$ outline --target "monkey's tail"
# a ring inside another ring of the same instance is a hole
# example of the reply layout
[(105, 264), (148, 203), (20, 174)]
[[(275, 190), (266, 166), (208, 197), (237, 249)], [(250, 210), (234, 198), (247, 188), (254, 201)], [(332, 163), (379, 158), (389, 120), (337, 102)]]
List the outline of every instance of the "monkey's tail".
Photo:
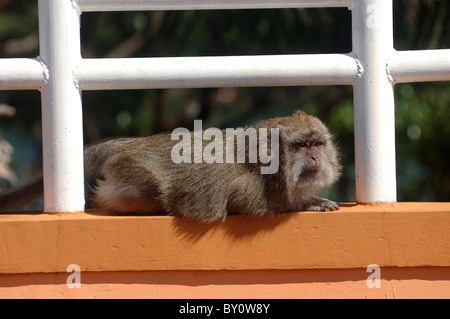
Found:
[(8, 209), (20, 207), (35, 201), (39, 199), (43, 196), (43, 178), (41, 177), (20, 188), (3, 193), (0, 193), (0, 212), (3, 212)]

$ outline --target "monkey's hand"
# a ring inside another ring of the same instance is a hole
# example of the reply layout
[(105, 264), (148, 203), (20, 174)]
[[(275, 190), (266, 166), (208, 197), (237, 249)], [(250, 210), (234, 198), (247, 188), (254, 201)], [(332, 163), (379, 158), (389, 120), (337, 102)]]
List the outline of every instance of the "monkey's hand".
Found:
[(340, 208), (337, 203), (334, 202), (327, 199), (315, 196), (308, 200), (308, 201), (305, 206), (304, 210), (311, 211), (326, 211), (327, 209), (331, 211), (339, 210)]

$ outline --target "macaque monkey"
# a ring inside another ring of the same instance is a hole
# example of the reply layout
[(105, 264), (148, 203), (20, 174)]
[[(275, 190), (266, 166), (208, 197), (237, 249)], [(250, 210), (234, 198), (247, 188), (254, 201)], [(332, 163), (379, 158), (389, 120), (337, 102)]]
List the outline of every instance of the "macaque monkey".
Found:
[[(197, 134), (205, 133), (209, 130), (188, 132), (184, 142), (172, 134), (157, 134), (149, 137), (119, 138), (108, 139), (86, 146), (84, 152), (85, 169), (95, 180), (89, 200), (93, 208), (121, 214), (157, 214), (164, 213), (175, 216), (179, 216), (206, 223), (225, 219), (228, 213), (236, 213), (254, 216), (261, 216), (294, 211), (313, 211), (338, 210), (339, 206), (335, 202), (315, 196), (320, 190), (336, 182), (340, 174), (339, 155), (330, 132), (320, 120), (299, 110), (291, 116), (271, 118), (260, 122), (243, 132), (246, 143), (238, 143), (239, 134), (227, 135), (224, 141), (219, 140), (227, 131), (213, 130), (215, 139), (210, 135), (208, 139), (199, 140)], [(19, 206), (42, 195), (43, 188), (41, 179), (23, 188), (0, 195), (0, 211)], [(273, 160), (272, 171), (262, 172), (268, 165), (268, 152)], [(194, 144), (194, 154), (185, 152)], [(208, 160), (207, 156), (213, 157), (214, 161)], [(198, 149), (203, 158), (197, 156)], [(239, 159), (239, 153), (244, 155)], [(234, 154), (226, 152), (231, 150)]]

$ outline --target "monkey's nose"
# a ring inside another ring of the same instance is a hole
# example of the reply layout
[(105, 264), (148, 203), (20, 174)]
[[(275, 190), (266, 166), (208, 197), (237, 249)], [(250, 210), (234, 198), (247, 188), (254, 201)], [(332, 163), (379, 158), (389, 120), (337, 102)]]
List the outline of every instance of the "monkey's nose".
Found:
[(311, 165), (316, 168), (320, 167), (320, 159), (318, 157), (310, 156), (309, 159)]

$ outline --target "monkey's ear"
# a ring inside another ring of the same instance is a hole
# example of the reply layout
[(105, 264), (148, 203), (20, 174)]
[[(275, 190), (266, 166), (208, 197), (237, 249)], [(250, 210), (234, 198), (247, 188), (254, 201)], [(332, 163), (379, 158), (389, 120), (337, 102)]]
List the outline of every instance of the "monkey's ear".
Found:
[[(280, 143), (284, 143), (286, 139), (286, 135), (287, 137), (289, 135), (288, 131), (286, 127), (282, 125), (278, 125), (276, 128), (278, 129), (278, 138)], [(270, 142), (271, 134), (270, 136), (269, 134), (268, 139), (269, 144)]]
[(294, 114), (294, 116), (303, 117), (309, 116), (308, 115), (308, 114), (302, 110), (297, 110)]

